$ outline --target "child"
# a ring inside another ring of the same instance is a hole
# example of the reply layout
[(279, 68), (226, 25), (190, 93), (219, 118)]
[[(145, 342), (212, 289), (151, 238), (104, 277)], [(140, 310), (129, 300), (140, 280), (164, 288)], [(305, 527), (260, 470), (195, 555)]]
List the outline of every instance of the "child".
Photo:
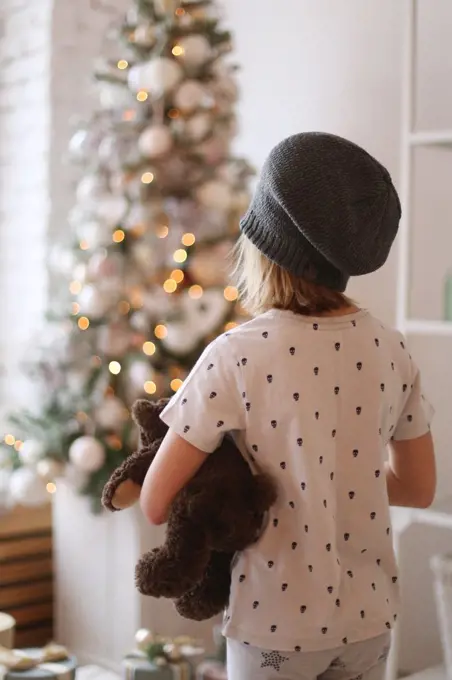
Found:
[[(242, 221), (238, 265), (243, 303), (255, 315), (254, 319), (211, 343), (161, 417), (171, 428), (145, 481), (141, 498), (143, 511), (154, 524), (163, 522), (172, 499), (227, 433), (232, 433), (251, 465), (271, 473), (279, 485), (279, 495), (259, 542), (237, 556), (232, 573), (230, 604), (225, 617), (224, 633), (228, 640), (228, 676), (230, 680), (313, 679), (381, 678), (398, 607), (397, 567), (393, 553), (389, 505), (424, 507), (432, 503), (435, 487), (435, 467), (428, 406), (422, 397), (419, 373), (399, 333), (386, 327), (343, 295), (350, 276), (373, 272), (385, 263), (398, 229), (401, 212), (398, 196), (386, 169), (358, 146), (330, 134), (312, 133), (291, 136), (271, 151), (250, 208)], [(389, 445), (389, 463), (384, 459)]]

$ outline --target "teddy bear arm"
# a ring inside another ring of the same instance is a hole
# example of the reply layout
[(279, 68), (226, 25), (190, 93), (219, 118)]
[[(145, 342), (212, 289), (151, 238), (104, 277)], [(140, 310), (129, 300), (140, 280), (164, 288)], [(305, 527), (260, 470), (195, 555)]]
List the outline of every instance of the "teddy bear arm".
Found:
[(113, 473), (103, 490), (102, 502), (105, 508), (111, 511), (115, 511), (129, 507), (138, 500), (141, 488), (148, 470), (157, 451), (160, 445), (161, 441), (155, 441), (153, 445), (145, 449), (139, 450), (127, 458)]

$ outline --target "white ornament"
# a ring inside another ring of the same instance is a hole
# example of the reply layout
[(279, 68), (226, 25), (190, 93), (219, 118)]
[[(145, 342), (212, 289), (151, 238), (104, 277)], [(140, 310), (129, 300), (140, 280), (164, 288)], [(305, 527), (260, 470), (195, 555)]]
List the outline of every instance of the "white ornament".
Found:
[(69, 451), (69, 458), (73, 465), (78, 469), (84, 472), (91, 473), (100, 469), (104, 464), (106, 455), (105, 450), (100, 441), (90, 436), (82, 436), (75, 440), (71, 445)]
[(156, 27), (151, 25), (143, 24), (138, 25), (134, 32), (133, 36), (133, 40), (136, 44), (141, 46), (150, 48), (155, 44), (156, 40)]
[(32, 466), (36, 464), (45, 454), (45, 450), (44, 446), (41, 442), (34, 440), (25, 440), (20, 449), (20, 457), (23, 464)]
[(174, 96), (174, 102), (175, 106), (184, 112), (189, 113), (207, 104), (211, 103), (212, 99), (204, 87), (197, 80), (187, 80), (180, 85)]
[(152, 379), (152, 369), (148, 363), (144, 361), (137, 360), (133, 362), (128, 371), (128, 376), (132, 386), (136, 390), (142, 390), (145, 382)]
[(105, 184), (103, 180), (96, 175), (87, 175), (79, 182), (76, 193), (77, 200), (81, 202), (88, 201), (95, 201), (102, 195), (105, 190)]
[(197, 192), (197, 197), (201, 204), (206, 207), (223, 211), (227, 210), (231, 207), (232, 195), (229, 185), (222, 181), (218, 180), (212, 180), (200, 186)]
[(64, 466), (61, 462), (55, 460), (46, 458), (41, 460), (37, 463), (36, 470), (39, 476), (43, 481), (48, 482), (52, 482), (63, 474)]
[(80, 306), (81, 313), (94, 319), (98, 319), (105, 315), (108, 309), (110, 300), (108, 296), (98, 288), (93, 285), (85, 285), (78, 297), (78, 302)]
[(171, 132), (168, 127), (161, 125), (154, 125), (144, 130), (138, 141), (139, 149), (143, 156), (150, 158), (157, 158), (166, 154), (169, 152), (173, 144)]
[(138, 650), (142, 651), (146, 651), (146, 650), (154, 641), (154, 637), (152, 633), (147, 629), (141, 629), (137, 631), (135, 636), (135, 640)]
[(186, 355), (195, 349), (205, 336), (217, 331), (224, 319), (229, 308), (229, 304), (225, 299), (221, 290), (206, 290), (200, 299), (192, 300), (187, 293), (182, 298), (182, 317), (180, 321), (166, 323), (168, 334), (162, 342), (169, 351), (180, 356)]
[(69, 143), (69, 152), (74, 158), (79, 159), (84, 157), (90, 146), (90, 136), (87, 130), (81, 129), (76, 132), (72, 137)]
[(10, 480), (10, 493), (13, 501), (27, 507), (36, 507), (44, 504), (49, 501), (49, 496), (44, 481), (37, 475), (35, 471), (27, 467), (16, 469), (12, 474)]
[(195, 34), (181, 38), (178, 42), (183, 51), (180, 58), (187, 66), (192, 68), (199, 67), (206, 63), (210, 57), (212, 52), (210, 43), (203, 35)]
[(126, 327), (119, 324), (111, 324), (113, 325), (103, 327), (99, 329), (98, 344), (100, 351), (108, 357), (121, 357), (126, 353), (130, 346), (131, 342), (131, 338), (130, 333)]
[(101, 405), (96, 410), (95, 415), (95, 419), (102, 429), (118, 431), (122, 429), (123, 425), (129, 417), (128, 412), (123, 402), (116, 397), (107, 397)]
[(125, 108), (129, 106), (133, 100), (132, 100), (130, 91), (125, 83), (121, 85), (107, 82), (103, 82), (99, 87), (99, 95), (101, 107), (107, 110), (121, 108)]
[(133, 258), (143, 272), (149, 273), (155, 264), (156, 260), (156, 250), (150, 244), (142, 243), (137, 243), (132, 246), (132, 254)]
[(88, 244), (89, 248), (95, 248), (103, 246), (110, 245), (112, 241), (113, 228), (103, 222), (92, 220), (88, 220), (80, 223), (77, 228), (76, 231), (77, 236), (80, 241), (84, 241)]
[(149, 91), (152, 95), (159, 97), (169, 92), (175, 88), (182, 78), (183, 74), (181, 67), (172, 59), (162, 57), (131, 67), (128, 80), (130, 89), (134, 92), (138, 92), (141, 90)]
[(185, 125), (185, 132), (189, 139), (194, 142), (198, 142), (204, 139), (212, 129), (212, 117), (207, 113), (199, 113), (190, 118)]
[(110, 194), (104, 194), (99, 200), (96, 205), (98, 217), (111, 227), (115, 227), (120, 224), (128, 208), (128, 202), (124, 197)]

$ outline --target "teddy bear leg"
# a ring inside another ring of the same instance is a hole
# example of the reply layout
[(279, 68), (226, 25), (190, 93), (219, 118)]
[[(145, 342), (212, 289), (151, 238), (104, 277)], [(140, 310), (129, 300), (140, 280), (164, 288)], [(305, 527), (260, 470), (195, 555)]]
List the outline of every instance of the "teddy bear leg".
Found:
[(202, 621), (210, 619), (223, 611), (227, 606), (229, 601), (231, 577), (231, 562), (233, 557), (233, 553), (212, 552), (209, 562), (202, 578), (194, 588), (175, 601), (176, 611), (183, 617), (191, 620)]
[(179, 524), (172, 530), (169, 522), (166, 541), (164, 545), (145, 554), (139, 561), (136, 568), (136, 584), (138, 589), (142, 594), (155, 597), (178, 598), (194, 587), (204, 574), (210, 555), (210, 549), (207, 544), (206, 537), (199, 526), (192, 526), (188, 522), (184, 525)]

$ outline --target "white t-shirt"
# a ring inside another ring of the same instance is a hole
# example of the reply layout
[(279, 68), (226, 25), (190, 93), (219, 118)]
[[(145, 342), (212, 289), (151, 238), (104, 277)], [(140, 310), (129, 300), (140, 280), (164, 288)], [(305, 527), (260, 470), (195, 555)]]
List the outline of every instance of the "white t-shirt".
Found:
[(218, 338), (208, 347), (161, 417), (175, 432), (200, 449), (212, 453), (226, 433), (232, 433), (253, 468), (271, 473), (279, 485), (279, 495), (259, 542), (236, 556), (233, 567), (230, 604), (225, 616), (224, 635), (266, 649), (313, 651), (337, 647), (382, 634), (392, 627), (398, 610), (397, 569), (393, 549), (384, 467), (386, 445), (390, 439), (413, 439), (429, 430), (430, 408), (421, 393), (419, 373), (406, 348), (404, 338), (396, 331), (387, 328), (365, 311), (341, 317), (308, 318), (285, 311), (272, 310)]

